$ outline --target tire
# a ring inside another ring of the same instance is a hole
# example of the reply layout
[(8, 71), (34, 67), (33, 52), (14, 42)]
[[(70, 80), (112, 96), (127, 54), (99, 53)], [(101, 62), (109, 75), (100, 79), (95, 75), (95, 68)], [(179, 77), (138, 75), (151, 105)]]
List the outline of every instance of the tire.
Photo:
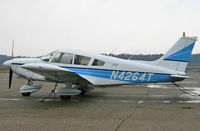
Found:
[(25, 92), (27, 93), (21, 93), (22, 96), (30, 96), (32, 94), (29, 92)]
[(86, 95), (84, 94), (88, 91), (81, 90), (80, 96), (81, 95)]
[(68, 96), (60, 95), (60, 98), (64, 100), (68, 100), (72, 97), (70, 96)]

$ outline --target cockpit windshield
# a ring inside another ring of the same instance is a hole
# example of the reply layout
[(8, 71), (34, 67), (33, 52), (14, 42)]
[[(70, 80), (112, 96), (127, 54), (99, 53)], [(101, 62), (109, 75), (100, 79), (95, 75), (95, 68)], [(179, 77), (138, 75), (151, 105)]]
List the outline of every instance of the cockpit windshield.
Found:
[(49, 60), (53, 57), (51, 56), (55, 56), (53, 55), (57, 52), (56, 51), (52, 51), (54, 52), (49, 53), (46, 55), (41, 56), (40, 59), (44, 61), (49, 62)]

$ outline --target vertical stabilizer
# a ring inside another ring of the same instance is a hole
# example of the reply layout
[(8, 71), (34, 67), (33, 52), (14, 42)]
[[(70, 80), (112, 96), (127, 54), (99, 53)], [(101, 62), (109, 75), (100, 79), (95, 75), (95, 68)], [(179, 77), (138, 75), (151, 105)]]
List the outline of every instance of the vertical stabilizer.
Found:
[(165, 54), (159, 59), (155, 61), (154, 65), (159, 66), (176, 71), (185, 72), (185, 70), (189, 61), (192, 51), (196, 41), (197, 41), (197, 37), (187, 37), (186, 38), (185, 33), (183, 33), (183, 36), (168, 50), (166, 54)]

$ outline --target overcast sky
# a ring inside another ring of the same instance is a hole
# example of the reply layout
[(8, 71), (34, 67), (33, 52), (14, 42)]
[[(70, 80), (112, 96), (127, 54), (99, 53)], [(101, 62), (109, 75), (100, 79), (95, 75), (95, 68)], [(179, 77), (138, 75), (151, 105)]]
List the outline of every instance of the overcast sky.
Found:
[[(0, 0), (0, 54), (11, 55), (11, 44), (13, 39), (15, 42), (14, 55), (29, 56), (37, 56), (48, 53), (57, 49), (65, 48), (74, 49), (98, 53), (125, 53), (144, 54), (165, 53), (176, 41), (182, 34), (184, 30), (188, 36), (196, 36), (200, 37), (200, 0)], [(197, 42), (193, 53), (200, 53), (200, 42)]]

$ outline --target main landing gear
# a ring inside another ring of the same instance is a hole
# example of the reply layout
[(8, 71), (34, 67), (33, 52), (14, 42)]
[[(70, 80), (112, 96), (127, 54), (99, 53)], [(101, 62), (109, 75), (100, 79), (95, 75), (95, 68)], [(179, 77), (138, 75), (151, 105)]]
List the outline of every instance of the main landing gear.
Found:
[(25, 93), (21, 93), (22, 96), (30, 96), (32, 94), (29, 92)]

